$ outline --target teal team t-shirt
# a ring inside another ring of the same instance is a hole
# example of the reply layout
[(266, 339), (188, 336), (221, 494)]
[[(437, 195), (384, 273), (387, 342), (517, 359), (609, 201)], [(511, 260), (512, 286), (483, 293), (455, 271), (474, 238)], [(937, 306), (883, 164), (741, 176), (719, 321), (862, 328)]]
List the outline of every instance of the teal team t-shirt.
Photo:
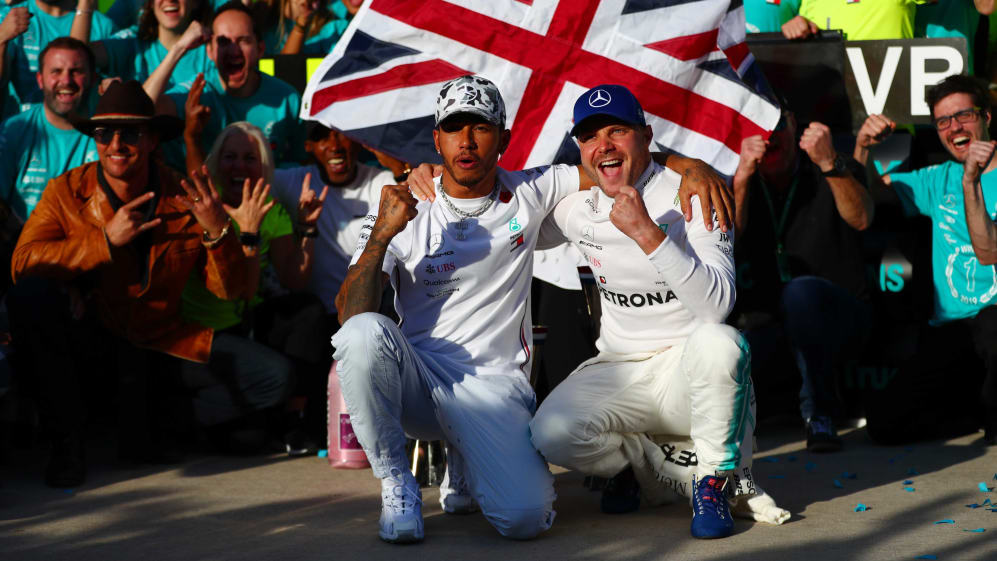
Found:
[(743, 0), (747, 33), (781, 32), (781, 25), (798, 15), (801, 0)]
[[(277, 163), (296, 163), (304, 160), (304, 130), (297, 119), (301, 100), (297, 91), (286, 82), (262, 73), (259, 88), (252, 96), (241, 98), (226, 95), (216, 71), (206, 76), (206, 84), (200, 102), (211, 109), (210, 119), (204, 131), (201, 144), (206, 155), (215, 139), (227, 125), (240, 121), (248, 121), (261, 129), (270, 142)], [(183, 119), (187, 92), (187, 88), (173, 90), (168, 94), (175, 103), (178, 115)]]
[[(932, 273), (935, 297), (934, 324), (975, 316), (980, 309), (997, 302), (997, 267), (979, 264), (972, 247), (966, 222), (962, 184), (963, 167), (960, 163), (951, 161), (907, 173), (891, 173), (891, 186), (901, 198), (906, 212), (910, 215), (922, 214), (932, 219)], [(982, 175), (982, 190), (985, 204), (992, 219), (997, 218), (997, 174), (993, 171)]]
[(970, 75), (974, 74), (973, 65), (973, 45), (980, 16), (972, 0), (942, 0), (936, 3), (918, 6), (915, 18), (915, 37), (961, 37), (967, 40), (968, 67), (964, 69)]
[[(130, 78), (143, 82), (151, 75), (168, 54), (168, 50), (158, 40), (150, 41), (141, 40), (136, 36), (134, 27), (119, 32), (112, 37), (101, 42), (107, 52), (109, 63), (107, 75), (120, 77), (126, 80)], [(186, 53), (178, 62), (166, 86), (167, 90), (181, 86), (188, 89), (199, 72), (209, 76), (215, 72), (215, 66), (207, 54), (206, 47), (202, 46)]]
[(43, 104), (35, 104), (27, 111), (5, 121), (0, 128), (0, 196), (20, 218), (26, 219), (38, 202), (49, 180), (85, 163), (99, 160), (94, 140), (74, 130), (62, 130), (51, 125), (46, 118)]
[[(69, 36), (75, 15), (73, 11), (58, 18), (48, 15), (37, 6), (37, 0), (27, 0), (24, 4), (32, 15), (27, 31), (8, 44), (8, 52), (13, 65), (9, 74), (20, 103), (25, 104), (40, 100), (40, 91), (37, 85), (36, 74), (38, 70), (39, 56), (44, 47), (52, 40), (64, 36)], [(95, 41), (110, 37), (116, 30), (112, 21), (103, 14), (95, 10), (92, 17), (91, 40)]]

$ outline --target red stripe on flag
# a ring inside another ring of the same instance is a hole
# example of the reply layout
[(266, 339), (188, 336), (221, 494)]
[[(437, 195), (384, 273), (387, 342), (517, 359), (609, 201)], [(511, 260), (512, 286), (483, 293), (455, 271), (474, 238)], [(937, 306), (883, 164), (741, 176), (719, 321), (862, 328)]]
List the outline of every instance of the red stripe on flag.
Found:
[(533, 6), (532, 5), (533, 0), (515, 0), (521, 3), (525, 4), (529, 6)]
[[(553, 107), (552, 98), (556, 99), (566, 80), (586, 88), (605, 83), (621, 84), (637, 94), (645, 110), (685, 128), (721, 142), (737, 154), (744, 137), (767, 132), (734, 109), (699, 94), (645, 73), (606, 57), (584, 50), (562, 38), (547, 37), (441, 0), (410, 1), (406, 0), (371, 0), (370, 9), (414, 27), (435, 33), (532, 69), (533, 73), (516, 117), (514, 140), (501, 160), (506, 169), (518, 169), (523, 166)], [(573, 0), (560, 3), (555, 17), (575, 17), (573, 24), (587, 32), (579, 23), (591, 24), (591, 18), (583, 19), (584, 15), (597, 6), (597, 0)], [(551, 22), (550, 29), (562, 32), (568, 28), (564, 22)], [(494, 30), (491, 34), (482, 33), (484, 29)], [(480, 30), (469, 34), (468, 29)]]
[(447, 81), (471, 73), (440, 59), (435, 59), (430, 61), (399, 65), (383, 73), (345, 82), (334, 86), (316, 90), (312, 98), (310, 114), (314, 116), (335, 102), (358, 98), (388, 91), (402, 87), (411, 87)]
[(659, 51), (678, 59), (686, 61), (700, 58), (717, 49), (718, 28), (702, 33), (685, 36), (677, 37), (658, 42), (644, 45), (645, 47)]
[(750, 55), (750, 51), (746, 42), (741, 42), (724, 49), (725, 54), (735, 71), (740, 73), (742, 64), (746, 58)]

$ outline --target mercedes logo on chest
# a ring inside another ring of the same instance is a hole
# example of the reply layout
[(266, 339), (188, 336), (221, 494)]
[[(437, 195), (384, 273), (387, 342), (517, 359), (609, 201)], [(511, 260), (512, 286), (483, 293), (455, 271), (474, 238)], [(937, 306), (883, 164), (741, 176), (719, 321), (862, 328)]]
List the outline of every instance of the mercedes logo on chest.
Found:
[(588, 104), (594, 108), (599, 108), (608, 105), (611, 101), (611, 97), (609, 93), (602, 89), (598, 89), (591, 93), (588, 99)]

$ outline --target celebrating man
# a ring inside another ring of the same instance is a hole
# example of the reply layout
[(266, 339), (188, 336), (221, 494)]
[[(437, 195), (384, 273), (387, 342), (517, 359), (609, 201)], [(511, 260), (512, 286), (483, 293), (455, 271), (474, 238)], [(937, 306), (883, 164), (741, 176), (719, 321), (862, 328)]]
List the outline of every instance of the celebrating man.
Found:
[[(682, 492), (688, 480), (694, 511), (691, 532), (697, 539), (729, 536), (733, 528), (726, 496), (755, 494), (757, 489), (750, 472), (755, 407), (747, 344), (735, 329), (722, 324), (735, 299), (732, 234), (706, 229), (697, 216), (687, 225), (678, 204), (679, 175), (653, 162), (649, 149), (652, 135), (638, 100), (622, 85), (600, 85), (583, 94), (575, 103), (573, 135), (579, 144), (584, 171), (599, 184), (590, 191), (574, 194), (560, 202), (544, 224), (541, 245), (572, 242), (593, 266), (603, 298), (598, 356), (581, 365), (547, 397), (532, 423), (533, 441), (550, 462), (607, 478), (621, 474), (604, 496), (603, 509), (614, 513), (637, 508), (636, 478), (648, 491), (678, 478), (653, 466), (660, 449), (647, 435), (690, 435), (695, 452), (672, 489)], [(769, 522), (782, 523), (790, 515), (767, 500)]]
[[(435, 202), (417, 202), (406, 186), (384, 186), (377, 215), (371, 217), (336, 303), (342, 327), (333, 340), (342, 388), (356, 433), (378, 478), (382, 478), (381, 538), (390, 542), (414, 542), (423, 539), (420, 490), (407, 465), (404, 434), (448, 441), (448, 473), (441, 487), (441, 502), (445, 512), (471, 512), (479, 506), (493, 526), (506, 537), (527, 539), (547, 529), (553, 521), (553, 477), (529, 440), (529, 424), (536, 401), (527, 379), (531, 360), (531, 317), (527, 303), (533, 255), (541, 220), (561, 198), (592, 183), (578, 168), (560, 165), (515, 172), (498, 169), (497, 159), (510, 142), (503, 99), (495, 85), (482, 77), (464, 76), (444, 84), (436, 104), (435, 144), (444, 162)], [(396, 309), (403, 320), (400, 327), (378, 313), (383, 283), (390, 277), (396, 292)]]

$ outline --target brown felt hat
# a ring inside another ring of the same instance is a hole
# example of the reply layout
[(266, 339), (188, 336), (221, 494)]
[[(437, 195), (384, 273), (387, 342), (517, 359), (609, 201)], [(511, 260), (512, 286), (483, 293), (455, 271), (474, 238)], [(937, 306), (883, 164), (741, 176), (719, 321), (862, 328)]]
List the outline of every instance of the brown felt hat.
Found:
[(93, 130), (98, 127), (113, 127), (145, 125), (158, 133), (161, 141), (167, 141), (177, 137), (183, 132), (184, 121), (174, 116), (155, 114), (155, 105), (143, 88), (141, 83), (135, 80), (121, 82), (113, 82), (98, 101), (93, 117), (89, 118), (70, 117), (70, 121), (75, 129), (88, 136), (92, 136)]

